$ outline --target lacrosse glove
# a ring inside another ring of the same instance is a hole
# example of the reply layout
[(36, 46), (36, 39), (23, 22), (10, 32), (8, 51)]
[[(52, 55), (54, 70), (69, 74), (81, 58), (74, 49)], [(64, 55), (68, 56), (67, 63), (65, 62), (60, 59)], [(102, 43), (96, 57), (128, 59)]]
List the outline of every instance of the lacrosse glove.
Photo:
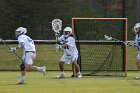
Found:
[(14, 52), (16, 52), (16, 47), (12, 48), (10, 48), (9, 51)]
[(55, 48), (58, 49), (62, 49), (62, 45), (56, 44), (55, 43)]
[(55, 37), (60, 37), (60, 32), (55, 32)]

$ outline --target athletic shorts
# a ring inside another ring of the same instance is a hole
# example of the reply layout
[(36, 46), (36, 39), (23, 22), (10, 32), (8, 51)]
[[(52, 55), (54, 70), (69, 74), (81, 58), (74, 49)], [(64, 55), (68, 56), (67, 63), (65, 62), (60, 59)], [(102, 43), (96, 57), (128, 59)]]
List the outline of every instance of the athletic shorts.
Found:
[(34, 60), (36, 57), (36, 53), (34, 52), (25, 52), (22, 58), (23, 59), (23, 63), (26, 64), (32, 65)]
[(65, 64), (70, 64), (72, 62), (77, 62), (78, 58), (78, 54), (68, 55), (65, 54), (61, 57), (60, 61), (67, 63)]

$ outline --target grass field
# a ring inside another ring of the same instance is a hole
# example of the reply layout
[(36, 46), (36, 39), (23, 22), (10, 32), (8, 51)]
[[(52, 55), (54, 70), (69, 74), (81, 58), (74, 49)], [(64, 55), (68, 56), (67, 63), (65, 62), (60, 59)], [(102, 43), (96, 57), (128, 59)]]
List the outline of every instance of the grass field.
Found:
[[(48, 71), (46, 76), (44, 77), (41, 73), (33, 72), (28, 72), (26, 78), (26, 84), (24, 85), (17, 85), (18, 79), (19, 81), (20, 72), (12, 71), (0, 71), (0, 93), (140, 93), (140, 88), (139, 90), (140, 84), (140, 79), (135, 79), (135, 75), (136, 77), (140, 72), (128, 72), (128, 77), (122, 77), (94, 76), (84, 76), (81, 78), (72, 78), (70, 77), (72, 73), (73, 72), (66, 72), (67, 78), (61, 79), (55, 78), (59, 73), (60, 72)], [(46, 64), (47, 70), (51, 69), (52, 70), (58, 69), (59, 70), (58, 66), (58, 62), (60, 58), (63, 53), (63, 51), (56, 52), (54, 46), (50, 45), (38, 45), (37, 48), (37, 57), (35, 61), (35, 64), (41, 66)], [(12, 52), (11, 54), (4, 45), (0, 45), (0, 70), (14, 70), (19, 69), (19, 66), (20, 62), (18, 58), (14, 56)], [(128, 70), (137, 70), (135, 62), (136, 56), (138, 52), (135, 48), (129, 47), (128, 48), (128, 55), (127, 53), (128, 61)], [(71, 65), (67, 65), (66, 64), (65, 69), (71, 69)], [(21, 51), (16, 52), (20, 55), (21, 55)], [(11, 45), (9, 46), (13, 46), (15, 45)]]
[(10, 72), (6, 71), (4, 72), (0, 72), (0, 93), (140, 93), (140, 88), (139, 90), (140, 84), (140, 79), (135, 79), (134, 77), (140, 73), (138, 72), (130, 72), (128, 73), (128, 77), (110, 77), (100, 76), (84, 77), (84, 76), (81, 78), (70, 78), (71, 72), (66, 72), (67, 77), (63, 79), (54, 78), (58, 75), (59, 72), (53, 72), (51, 71), (46, 73), (48, 74), (44, 77), (41, 73), (33, 72), (28, 72), (26, 78), (26, 84), (22, 85), (17, 85), (16, 83), (18, 80), (18, 78), (17, 78), (20, 74), (20, 72)]

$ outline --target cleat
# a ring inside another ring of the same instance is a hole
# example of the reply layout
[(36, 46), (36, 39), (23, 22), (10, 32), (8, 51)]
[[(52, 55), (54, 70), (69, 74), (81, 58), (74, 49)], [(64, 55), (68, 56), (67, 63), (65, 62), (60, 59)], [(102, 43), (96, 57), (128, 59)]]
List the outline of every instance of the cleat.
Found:
[(25, 84), (24, 81), (25, 80), (21, 80), (16, 84)]
[(137, 79), (139, 79), (140, 78), (140, 74), (139, 76), (134, 77)]
[(77, 79), (78, 78), (81, 78), (83, 76), (81, 75), (83, 74), (80, 73), (76, 74)]
[(57, 76), (57, 78), (65, 78), (65, 74), (59, 74), (61, 75)]
[(41, 67), (43, 68), (43, 71), (42, 71), (45, 77), (46, 73), (46, 67), (45, 66)]
[(71, 77), (74, 77), (74, 74), (72, 74)]

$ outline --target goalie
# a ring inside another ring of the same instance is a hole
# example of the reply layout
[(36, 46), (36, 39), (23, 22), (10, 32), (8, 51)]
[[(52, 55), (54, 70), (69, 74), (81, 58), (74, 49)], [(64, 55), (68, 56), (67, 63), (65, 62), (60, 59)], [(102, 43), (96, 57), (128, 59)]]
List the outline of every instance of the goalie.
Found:
[(63, 34), (59, 39), (59, 33), (55, 33), (56, 38), (57, 37), (56, 41), (61, 43), (61, 45), (56, 44), (56, 48), (61, 49), (59, 48), (63, 48), (64, 49), (64, 53), (60, 60), (59, 65), (60, 71), (61, 71), (59, 76), (56, 77), (65, 78), (64, 65), (64, 63), (69, 64), (70, 64), (71, 61), (72, 63), (75, 67), (77, 72), (76, 77), (81, 78), (82, 76), (82, 74), (81, 74), (79, 65), (77, 63), (78, 55), (78, 51), (76, 47), (75, 40), (75, 38), (73, 34), (72, 35), (72, 31), (71, 27), (67, 27), (63, 30)]

